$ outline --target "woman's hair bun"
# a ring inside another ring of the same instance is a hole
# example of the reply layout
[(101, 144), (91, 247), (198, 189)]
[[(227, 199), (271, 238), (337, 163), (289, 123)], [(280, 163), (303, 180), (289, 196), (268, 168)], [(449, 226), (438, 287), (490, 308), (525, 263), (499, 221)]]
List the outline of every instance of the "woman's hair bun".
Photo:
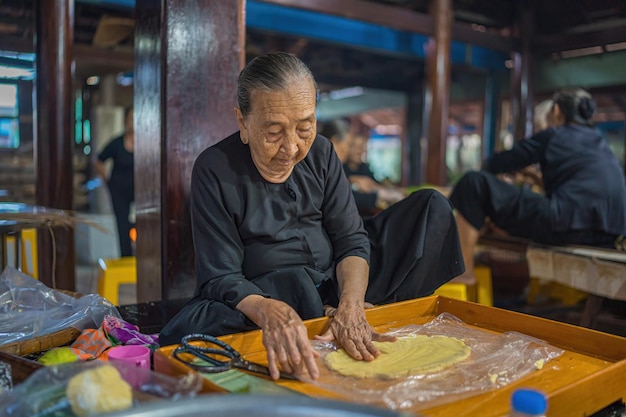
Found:
[(581, 97), (578, 107), (578, 112), (581, 118), (585, 120), (590, 120), (595, 111), (596, 105), (593, 99), (589, 97)]

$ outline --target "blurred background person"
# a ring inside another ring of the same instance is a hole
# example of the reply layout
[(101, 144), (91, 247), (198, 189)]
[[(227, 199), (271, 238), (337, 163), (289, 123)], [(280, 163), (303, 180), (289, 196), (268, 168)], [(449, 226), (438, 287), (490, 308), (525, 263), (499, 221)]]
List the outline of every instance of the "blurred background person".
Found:
[[(354, 146), (352, 142), (354, 136), (349, 133), (349, 124), (343, 120), (338, 119), (325, 122), (320, 126), (319, 131), (320, 134), (331, 140), (336, 153), (344, 168), (346, 175), (352, 186), (353, 194), (359, 213), (363, 216), (370, 216), (378, 212), (403, 199), (405, 194), (396, 190), (385, 187), (375, 181), (367, 164), (362, 159), (364, 144)], [(352, 160), (352, 166), (359, 164), (359, 172), (369, 171), (370, 175), (353, 175), (349, 174), (351, 171), (348, 164), (349, 159)]]
[[(540, 166), (536, 162), (513, 173), (503, 173), (498, 176), (502, 180), (522, 187), (526, 187), (535, 192), (540, 193), (544, 193)], [(554, 102), (550, 99), (539, 102), (534, 108), (533, 117), (533, 134), (547, 129), (555, 123), (551, 114)]]
[[(125, 116), (125, 129), (124, 134), (111, 140), (99, 154), (94, 162), (94, 167), (98, 175), (107, 185), (110, 193), (113, 210), (116, 218), (120, 249), (120, 253), (122, 257), (133, 255), (130, 235), (130, 231), (133, 226), (130, 219), (131, 206), (134, 202), (134, 142), (133, 107), (126, 109)], [(105, 163), (108, 159), (112, 160), (112, 169), (108, 178)]]
[[(481, 230), (487, 217), (498, 227), (511, 235), (553, 245), (574, 244), (615, 248), (617, 239), (626, 233), (626, 186), (621, 166), (608, 144), (593, 126), (592, 119), (595, 109), (595, 103), (588, 91), (578, 88), (568, 88), (555, 93), (548, 119), (553, 126), (515, 144), (511, 150), (498, 153), (486, 160), (482, 171), (466, 173), (456, 185), (450, 198), (457, 212), (456, 216), (466, 270), (461, 278), (473, 279), (474, 250)], [(540, 164), (545, 194), (536, 193), (528, 189), (499, 180), (496, 174), (515, 171), (534, 163)]]

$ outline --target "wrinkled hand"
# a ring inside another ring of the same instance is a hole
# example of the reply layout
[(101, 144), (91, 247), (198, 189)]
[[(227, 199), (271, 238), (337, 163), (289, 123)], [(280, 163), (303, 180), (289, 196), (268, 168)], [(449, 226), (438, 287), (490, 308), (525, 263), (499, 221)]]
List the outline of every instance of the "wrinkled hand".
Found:
[(330, 320), (329, 330), (320, 336), (315, 336), (315, 340), (328, 341), (336, 341), (353, 359), (371, 361), (381, 354), (372, 341), (394, 341), (397, 339), (393, 336), (380, 334), (374, 331), (366, 319), (363, 305), (344, 308), (340, 305), (334, 313), (334, 315)]
[(262, 326), (263, 342), (267, 352), (268, 365), (272, 379), (279, 380), (279, 364), (283, 371), (298, 376), (309, 376), (313, 379), (318, 379), (319, 373), (315, 360), (319, 355), (312, 347), (307, 334), (307, 330), (297, 313), (288, 305), (282, 301), (268, 299), (264, 312), (264, 321)]

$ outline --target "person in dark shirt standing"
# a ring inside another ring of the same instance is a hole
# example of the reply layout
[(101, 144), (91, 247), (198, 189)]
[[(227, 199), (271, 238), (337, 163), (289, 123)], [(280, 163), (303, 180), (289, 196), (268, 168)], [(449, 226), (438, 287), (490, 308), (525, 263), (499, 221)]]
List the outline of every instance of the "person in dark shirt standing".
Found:
[[(123, 135), (112, 140), (99, 154), (94, 163), (95, 170), (102, 180), (106, 182), (110, 193), (118, 231), (121, 256), (132, 256), (132, 250), (130, 232), (132, 225), (129, 219), (131, 205), (134, 201), (134, 143), (133, 108), (128, 108), (125, 113), (125, 131)], [(112, 158), (113, 164), (110, 177), (107, 178), (104, 162)]]
[[(457, 223), (466, 266), (465, 277), (473, 273), (473, 259), (475, 246), (486, 217), (509, 234), (547, 244), (577, 244), (602, 247), (615, 247), (615, 240), (626, 232), (626, 188), (623, 171), (608, 144), (592, 125), (592, 116), (595, 110), (595, 103), (587, 91), (577, 88), (569, 88), (555, 93), (549, 118), (551, 127), (515, 144), (511, 150), (499, 153), (486, 160), (482, 171), (467, 173), (456, 185), (450, 197), (457, 212)], [(545, 191), (544, 195), (500, 181), (494, 174), (516, 171), (533, 163), (539, 163)]]
[(371, 361), (380, 354), (372, 341), (392, 339), (374, 331), (365, 318), (366, 301), (376, 304), (429, 295), (440, 285), (462, 272), (460, 246), (450, 203), (441, 196), (426, 194), (419, 205), (395, 215), (391, 209), (366, 232), (350, 192), (350, 186), (329, 140), (316, 134), (316, 84), (313, 76), (304, 63), (293, 55), (278, 52), (259, 56), (249, 62), (239, 76), (238, 105), (235, 110), (239, 131), (203, 151), (195, 161), (191, 180), (190, 201), (197, 281), (196, 294), (160, 331), (160, 345), (179, 343), (182, 337), (191, 333), (203, 333), (215, 336), (261, 328), (272, 378), (278, 379), (278, 365), (286, 372), (317, 379), (319, 372), (303, 320), (323, 316), (326, 310), (331, 317), (328, 331), (316, 338), (327, 341), (336, 340), (354, 359)]

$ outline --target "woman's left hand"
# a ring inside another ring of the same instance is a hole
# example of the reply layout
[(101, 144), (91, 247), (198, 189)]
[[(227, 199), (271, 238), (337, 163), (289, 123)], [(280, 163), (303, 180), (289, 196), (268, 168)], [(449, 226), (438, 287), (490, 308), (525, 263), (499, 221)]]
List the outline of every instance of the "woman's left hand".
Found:
[(394, 341), (397, 339), (393, 336), (381, 334), (375, 331), (366, 320), (364, 307), (362, 303), (358, 305), (350, 306), (343, 306), (340, 304), (332, 318), (330, 317), (329, 328), (322, 336), (315, 336), (315, 340), (326, 341), (335, 341), (353, 358), (358, 360), (373, 361), (380, 353), (372, 341)]

